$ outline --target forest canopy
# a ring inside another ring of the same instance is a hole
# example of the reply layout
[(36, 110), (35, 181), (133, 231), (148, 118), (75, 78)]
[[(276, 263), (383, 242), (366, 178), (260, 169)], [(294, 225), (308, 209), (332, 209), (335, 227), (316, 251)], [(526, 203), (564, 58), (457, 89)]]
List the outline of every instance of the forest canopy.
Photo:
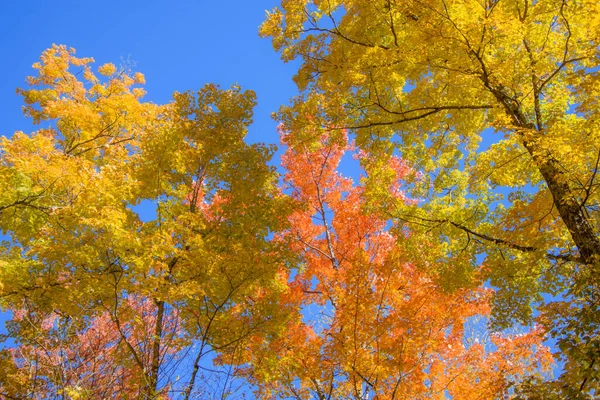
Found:
[[(598, 213), (600, 5), (594, 1), (524, 1), (288, 0), (268, 13), (259, 34), (270, 39), (284, 61), (300, 61), (295, 81), (301, 94), (276, 113), (282, 155), (275, 157), (276, 145), (247, 142), (257, 95), (236, 85), (226, 89), (210, 83), (196, 91), (176, 92), (164, 105), (145, 100), (145, 76), (128, 65), (97, 64), (61, 44), (44, 50), (24, 88), (19, 89), (26, 114), (38, 128), (0, 139), (0, 303), (8, 314), (6, 345), (0, 353), (0, 395), (7, 398), (128, 398), (151, 399), (235, 398), (355, 399), (378, 398), (594, 398), (600, 389), (600, 246)], [(362, 176), (352, 179), (341, 161), (352, 157)], [(153, 218), (140, 218), (139, 206), (152, 208)]]

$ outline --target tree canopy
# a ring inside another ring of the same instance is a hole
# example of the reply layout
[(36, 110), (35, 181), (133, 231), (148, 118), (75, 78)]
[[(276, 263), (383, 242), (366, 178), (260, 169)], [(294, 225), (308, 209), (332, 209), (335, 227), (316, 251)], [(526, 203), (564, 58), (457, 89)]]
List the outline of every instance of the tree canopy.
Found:
[[(259, 34), (270, 39), (284, 61), (301, 60), (295, 80), (301, 93), (276, 114), (284, 153), (280, 158), (281, 176), (273, 165), (274, 145), (246, 143), (256, 95), (237, 86), (224, 90), (211, 83), (194, 92), (174, 93), (170, 103), (157, 104), (144, 100), (145, 76), (126, 65), (105, 64), (95, 68), (93, 59), (75, 57), (75, 49), (54, 45), (43, 53), (26, 88), (17, 90), (25, 102), (24, 111), (39, 129), (0, 138), (0, 275), (0, 307), (11, 313), (7, 337), (12, 343), (0, 352), (0, 395), (9, 398), (104, 398), (175, 399), (244, 397), (275, 398), (592, 398), (600, 391), (600, 236), (598, 178), (600, 151), (598, 112), (600, 93), (600, 4), (592, 0), (465, 0), (286, 0), (268, 14)], [(339, 163), (351, 155), (364, 174), (356, 180), (345, 177)], [(557, 376), (550, 375), (554, 359), (561, 362)], [(140, 206), (152, 215), (139, 215)]]
[[(517, 323), (528, 325), (535, 317), (557, 338), (561, 358), (567, 363), (562, 378), (547, 390), (573, 398), (598, 391), (598, 269), (600, 253), (597, 176), (600, 154), (598, 118), (600, 21), (597, 1), (451, 1), (357, 0), (327, 1), (289, 0), (270, 13), (260, 32), (271, 40), (284, 61), (300, 58), (302, 63), (295, 79), (302, 93), (291, 106), (280, 109), (279, 116), (299, 144), (315, 142), (321, 129), (350, 129), (359, 147), (378, 160), (366, 164), (368, 205), (383, 210), (412, 233), (413, 249), (425, 241), (432, 244), (424, 258), (419, 254), (414, 263), (438, 276), (440, 282), (452, 291), (484, 281), (499, 289), (494, 297), (494, 324), (498, 329)], [(412, 205), (389, 197), (378, 182), (391, 175), (389, 161), (396, 153), (420, 174), (407, 182), (409, 196), (420, 201)]]

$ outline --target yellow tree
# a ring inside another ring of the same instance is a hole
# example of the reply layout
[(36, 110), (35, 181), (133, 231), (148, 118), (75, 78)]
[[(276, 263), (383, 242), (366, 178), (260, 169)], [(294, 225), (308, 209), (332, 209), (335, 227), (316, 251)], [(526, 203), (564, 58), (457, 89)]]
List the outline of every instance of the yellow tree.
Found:
[[(250, 337), (268, 334), (278, 323), (278, 309), (271, 305), (283, 286), (280, 276), (283, 254), (278, 243), (268, 240), (272, 232), (279, 230), (286, 201), (277, 191), (275, 171), (266, 164), (274, 150), (261, 144), (249, 145), (243, 141), (255, 102), (255, 93), (234, 87), (225, 91), (209, 84), (196, 93), (175, 93), (173, 102), (162, 106), (142, 101), (144, 76), (106, 63), (94, 72), (91, 58), (76, 58), (72, 49), (56, 45), (42, 53), (40, 62), (33, 65), (38, 75), (29, 78), (30, 88), (19, 90), (26, 102), (25, 113), (43, 127), (32, 134), (17, 133), (10, 139), (0, 139), (0, 227), (9, 237), (0, 250), (0, 296), (3, 309), (20, 310), (24, 304), (43, 321), (49, 315), (60, 316), (50, 330), (71, 325), (73, 334), (84, 334), (95, 319), (110, 317), (111, 323), (103, 328), (117, 332), (122, 360), (114, 360), (139, 372), (134, 391), (142, 398), (161, 396), (172, 386), (165, 383), (165, 348), (172, 352), (187, 349), (191, 365), (178, 383), (185, 398), (194, 396), (198, 368), (209, 351), (221, 352), (221, 363), (235, 363), (239, 346)], [(133, 296), (144, 304), (152, 315), (139, 333), (131, 333), (139, 324), (127, 301)], [(142, 203), (155, 210), (156, 218), (142, 221), (132, 207)], [(35, 342), (35, 330), (15, 330), (17, 343), (30, 344)], [(175, 317), (179, 321), (176, 334), (165, 328)], [(136, 338), (143, 337), (151, 331), (151, 341), (142, 345)], [(259, 301), (249, 301), (258, 292), (263, 293)], [(19, 342), (19, 331), (28, 337)]]
[[(504, 327), (516, 322), (530, 324), (538, 305), (539, 320), (551, 330), (566, 364), (560, 381), (546, 384), (549, 392), (570, 398), (590, 396), (600, 388), (599, 292), (600, 252), (597, 177), (600, 155), (598, 101), (600, 93), (599, 56), (600, 33), (599, 2), (591, 0), (469, 0), (460, 2), (440, 0), (288, 0), (269, 13), (260, 34), (270, 37), (285, 61), (300, 58), (303, 62), (295, 79), (303, 94), (278, 115), (300, 143), (311, 143), (322, 127), (351, 129), (359, 146), (375, 158), (367, 167), (366, 206), (380, 208), (409, 227), (415, 250), (424, 239), (434, 245), (413, 262), (432, 273), (450, 290), (473, 284), (479, 255), (485, 255), (486, 279), (499, 289), (494, 299), (496, 327)], [(409, 180), (410, 196), (421, 200), (418, 205), (407, 205), (391, 198), (381, 189), (390, 178), (389, 159), (396, 151), (421, 174)], [(543, 301), (542, 293), (553, 295), (552, 301)]]

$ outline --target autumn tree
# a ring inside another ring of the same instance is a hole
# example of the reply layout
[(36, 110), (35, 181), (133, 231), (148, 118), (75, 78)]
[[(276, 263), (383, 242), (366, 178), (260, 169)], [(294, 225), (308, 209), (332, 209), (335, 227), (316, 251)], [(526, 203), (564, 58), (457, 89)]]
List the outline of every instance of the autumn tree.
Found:
[[(59, 398), (63, 396), (75, 399), (137, 398), (141, 395), (144, 370), (151, 369), (153, 329), (156, 325), (157, 306), (148, 299), (141, 300), (131, 297), (123, 301), (123, 306), (116, 316), (106, 311), (82, 326), (79, 318), (62, 318), (56, 311), (45, 315), (36, 311), (33, 305), (26, 304), (21, 308), (14, 311), (14, 316), (8, 323), (10, 337), (18, 338), (19, 345), (10, 347), (3, 351), (0, 385), (2, 395), (8, 399), (26, 396), (36, 398)], [(178, 360), (175, 352), (179, 347), (178, 329), (180, 322), (174, 312), (163, 318), (163, 344), (160, 349), (161, 367), (175, 368)], [(136, 356), (141, 357), (138, 363), (131, 363), (130, 348), (126, 345), (131, 345)], [(172, 381), (163, 385), (166, 389), (160, 397), (165, 398)], [(162, 378), (173, 379), (166, 373)]]
[[(299, 207), (290, 217), (291, 228), (285, 233), (303, 263), (290, 279), (289, 291), (282, 299), (282, 307), (288, 307), (295, 317), (290, 319), (284, 332), (272, 341), (251, 342), (252, 367), (247, 373), (258, 385), (261, 398), (329, 399), (366, 398), (405, 399), (453, 397), (462, 399), (501, 398), (523, 377), (539, 373), (552, 362), (549, 353), (540, 343), (543, 335), (537, 329), (521, 336), (493, 334), (490, 343), (478, 340), (484, 331), (474, 334), (465, 327), (475, 318), (488, 316), (490, 290), (481, 286), (448, 293), (413, 263), (404, 244), (411, 234), (384, 214), (366, 208), (366, 188), (341, 175), (337, 170), (341, 159), (353, 153), (344, 136), (322, 133), (313, 145), (297, 144), (292, 136), (285, 134), (281, 137), (288, 146), (281, 162), (286, 169), (285, 183)], [(399, 201), (410, 203), (402, 187), (403, 180), (414, 172), (399, 157), (391, 157), (390, 164), (393, 175), (390, 184), (382, 188)], [(368, 164), (374, 160), (364, 153), (355, 154)], [(419, 252), (426, 253), (431, 244), (423, 241)]]
[[(589, 397), (600, 389), (599, 273), (600, 253), (597, 179), (600, 151), (598, 119), (600, 18), (598, 1), (530, 0), (477, 0), (457, 2), (441, 0), (289, 0), (269, 13), (261, 29), (285, 61), (301, 58), (302, 63), (295, 80), (303, 94), (278, 113), (299, 144), (318, 141), (319, 129), (350, 128), (358, 146), (377, 160), (367, 164), (366, 205), (383, 210), (412, 233), (406, 248), (418, 249), (425, 240), (430, 246), (426, 252), (416, 252), (415, 264), (437, 276), (436, 280), (452, 290), (469, 287), (480, 272), (480, 258), (485, 257), (485, 279), (499, 289), (493, 300), (495, 327), (531, 323), (535, 315), (557, 339), (559, 352), (566, 364), (561, 378), (544, 389), (558, 397)], [(396, 152), (423, 176), (408, 183), (409, 196), (420, 201), (411, 205), (389, 197), (378, 182), (391, 176), (389, 161)]]
[[(75, 343), (80, 352), (91, 346), (99, 323), (109, 332), (103, 350), (116, 358), (115, 365), (101, 367), (131, 373), (121, 381), (140, 398), (156, 398), (176, 389), (183, 399), (196, 397), (196, 380), (208, 354), (215, 351), (221, 364), (236, 363), (237, 350), (247, 340), (269, 334), (280, 323), (279, 310), (274, 304), (285, 285), (279, 270), (285, 266), (281, 244), (269, 239), (272, 232), (280, 231), (288, 203), (276, 187), (276, 173), (267, 164), (274, 149), (261, 144), (248, 145), (244, 140), (255, 102), (255, 93), (234, 87), (225, 91), (209, 84), (197, 92), (175, 93), (171, 102), (162, 106), (142, 101), (144, 76), (109, 63), (92, 70), (92, 58), (77, 58), (73, 49), (55, 45), (44, 52), (34, 67), (38, 75), (28, 78), (29, 88), (19, 90), (25, 101), (25, 111), (41, 128), (30, 134), (18, 132), (11, 138), (0, 138), (0, 229), (9, 239), (2, 242), (0, 254), (0, 299), (2, 308), (12, 310), (16, 319), (12, 337), (19, 349), (13, 353), (15, 369), (34, 358), (45, 378), (37, 380), (18, 371), (21, 386), (25, 392), (17, 393), (14, 385), (4, 387), (16, 396), (62, 396), (75, 380), (62, 381), (60, 385), (48, 375), (53, 363), (45, 364), (37, 344), (46, 345), (51, 338), (40, 337), (49, 334), (66, 346)], [(187, 350), (190, 365), (175, 387), (164, 379), (166, 355)], [(66, 363), (79, 378), (93, 373), (94, 359), (84, 367)], [(46, 355), (60, 363), (72, 356), (57, 345)], [(155, 212), (155, 218), (141, 220), (134, 207), (143, 204)], [(130, 299), (149, 311), (141, 317)], [(29, 317), (18, 319), (25, 304)], [(176, 333), (170, 328), (173, 320), (177, 321)], [(47, 382), (50, 386), (41, 390), (40, 382)]]

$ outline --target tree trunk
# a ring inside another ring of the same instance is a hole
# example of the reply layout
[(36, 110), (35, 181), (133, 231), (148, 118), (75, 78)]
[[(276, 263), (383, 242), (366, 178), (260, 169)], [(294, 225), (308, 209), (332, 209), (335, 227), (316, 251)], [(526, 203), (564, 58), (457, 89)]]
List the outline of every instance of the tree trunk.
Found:
[(573, 240), (579, 251), (582, 262), (586, 264), (591, 264), (600, 261), (600, 242), (593, 228), (584, 212), (583, 206), (572, 192), (560, 168), (550, 154), (546, 157), (542, 156), (535, 152), (535, 146), (524, 140), (524, 145), (532, 156), (550, 191), (553, 197), (554, 203), (563, 221), (570, 233)]
[(157, 308), (157, 314), (152, 341), (152, 355), (150, 369), (147, 378), (148, 383), (144, 395), (144, 399), (153, 399), (157, 397), (158, 382), (160, 363), (161, 338), (162, 334), (165, 305), (164, 301), (155, 301)]
[[(524, 130), (520, 132), (522, 139), (522, 143), (531, 156), (536, 166), (542, 175), (553, 197), (553, 201), (577, 248), (582, 262), (586, 264), (592, 264), (600, 261), (600, 242), (593, 228), (584, 212), (583, 206), (569, 186), (568, 182), (557, 161), (550, 152), (540, 147), (538, 141), (543, 139), (542, 133), (543, 125), (541, 120), (536, 124), (529, 121), (526, 115), (522, 110), (520, 104), (506, 94), (506, 89), (500, 86), (495, 87), (490, 84), (488, 73), (484, 70), (482, 77), (483, 84), (494, 96), (512, 119), (514, 124)], [(529, 139), (528, 134), (523, 132), (535, 132), (535, 137)], [(534, 87), (534, 94), (539, 97), (538, 88)]]

